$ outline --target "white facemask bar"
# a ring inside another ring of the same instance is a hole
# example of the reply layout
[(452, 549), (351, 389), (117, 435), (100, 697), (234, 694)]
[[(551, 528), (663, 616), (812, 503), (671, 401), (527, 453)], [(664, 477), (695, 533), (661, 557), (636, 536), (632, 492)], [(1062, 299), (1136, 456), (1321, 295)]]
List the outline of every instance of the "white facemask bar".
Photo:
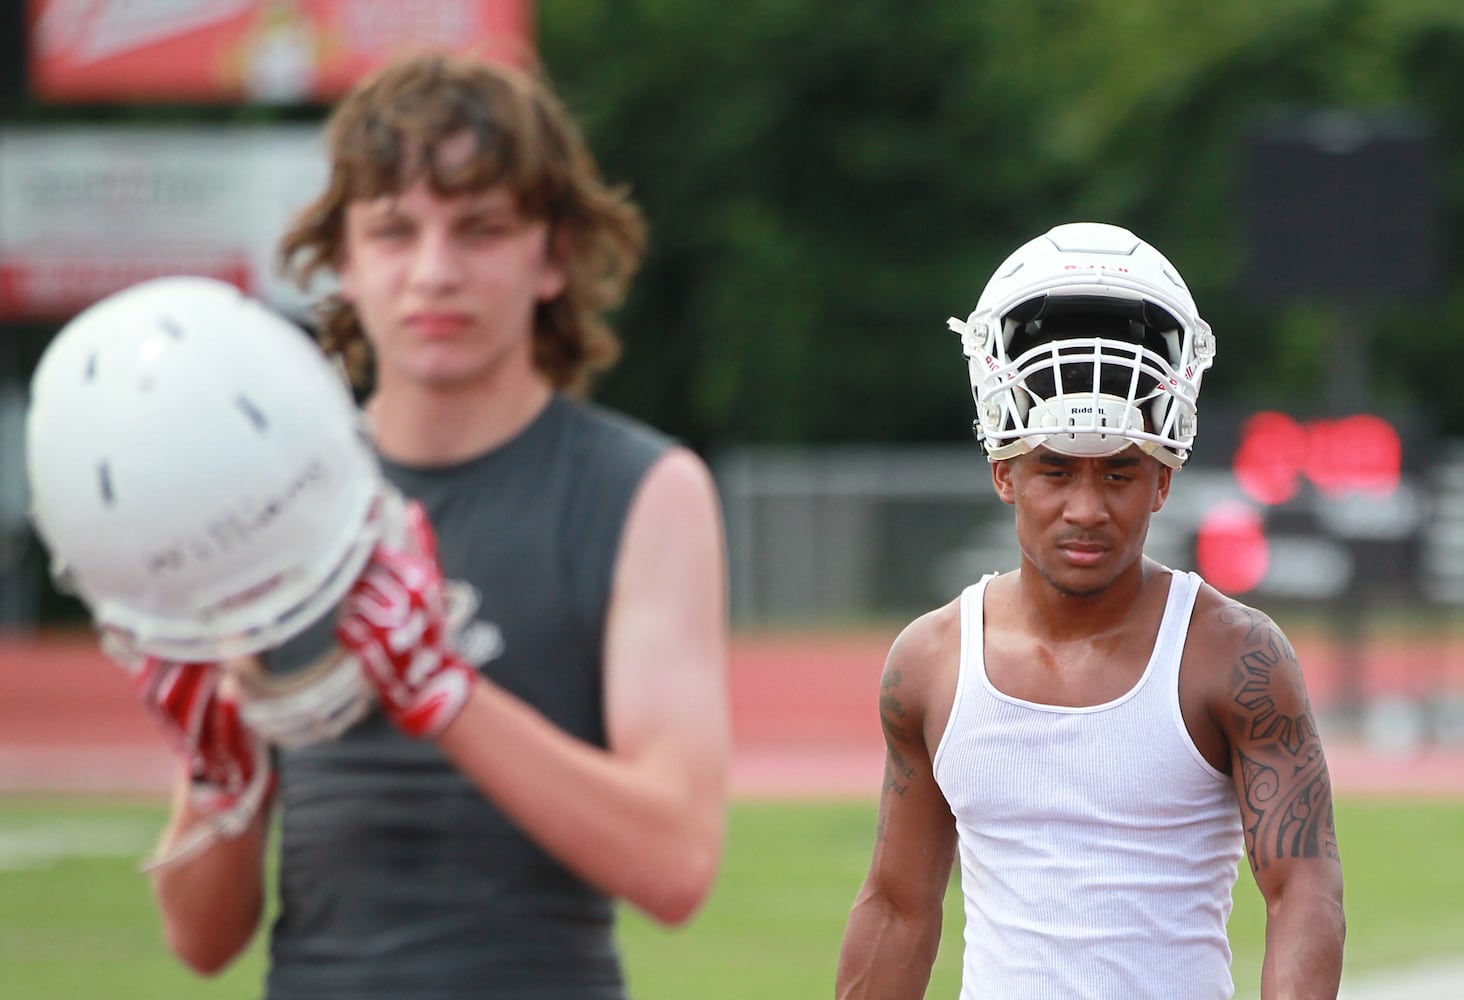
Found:
[[(226, 662), (226, 667), (238, 680), (241, 716), (248, 727), (274, 745), (291, 750), (338, 737), (367, 714), (377, 701), (360, 661), (334, 643), (316, 662), (282, 677), (268, 673), (254, 656)], [(446, 583), (447, 627), (450, 635), (456, 635), (475, 616), (481, 601), (476, 589), (464, 581), (453, 580)]]
[[(1133, 443), (1173, 468), (1182, 465), (1192, 444), (1195, 425), (1194, 388), (1178, 377), (1165, 358), (1139, 344), (1100, 338), (1075, 338), (1052, 341), (1029, 350), (1005, 365), (986, 352), (971, 358), (972, 379), (980, 411), (979, 422), (991, 459), (1011, 458), (1043, 445), (1062, 453), (1085, 456), (1113, 454)], [(1053, 382), (1052, 396), (1044, 399), (1029, 387), (1034, 377), (1046, 374)], [(1079, 385), (1064, 377), (1063, 368), (1077, 365), (1089, 372)], [(1153, 430), (1145, 429), (1145, 414), (1158, 414), (1162, 425)], [(1124, 383), (1123, 395), (1116, 394), (1117, 383)], [(1100, 384), (1106, 379), (1110, 384), (1106, 392)], [(1145, 383), (1153, 387), (1140, 394)]]

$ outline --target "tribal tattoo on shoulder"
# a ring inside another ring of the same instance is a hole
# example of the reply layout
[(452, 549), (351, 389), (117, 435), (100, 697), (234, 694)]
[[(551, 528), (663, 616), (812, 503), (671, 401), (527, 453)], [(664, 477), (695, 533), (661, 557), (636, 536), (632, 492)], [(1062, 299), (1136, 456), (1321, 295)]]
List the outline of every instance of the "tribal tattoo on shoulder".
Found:
[(1318, 732), (1307, 698), (1295, 649), (1268, 615), (1247, 607), (1234, 605), (1220, 612), (1224, 622), (1243, 623), (1246, 630), (1242, 653), (1231, 674), (1232, 722), (1231, 738), (1237, 742), (1241, 807), (1248, 855), (1253, 870), (1264, 868), (1273, 860), (1288, 858), (1338, 858), (1330, 779)]

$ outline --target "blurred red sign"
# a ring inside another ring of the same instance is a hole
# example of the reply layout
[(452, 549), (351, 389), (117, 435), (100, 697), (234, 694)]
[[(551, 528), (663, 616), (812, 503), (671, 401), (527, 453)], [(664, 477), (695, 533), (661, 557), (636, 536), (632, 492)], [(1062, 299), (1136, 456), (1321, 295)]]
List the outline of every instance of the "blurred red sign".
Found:
[(1279, 412), (1260, 412), (1245, 422), (1231, 467), (1242, 490), (1255, 501), (1268, 506), (1283, 504), (1294, 498), (1302, 480), (1308, 480), (1323, 494), (1334, 496), (1355, 492), (1382, 496), (1397, 490), (1401, 478), (1402, 446), (1398, 433), (1385, 419), (1368, 414), (1301, 422)]
[(1234, 501), (1221, 503), (1206, 513), (1197, 529), (1196, 546), (1197, 569), (1213, 586), (1228, 594), (1244, 593), (1253, 589), (1265, 578), (1270, 558), (1269, 549), (1260, 513)]
[(369, 71), (402, 52), (422, 49), (471, 53), (511, 63), (526, 63), (533, 52), (531, 0), (29, 0), (30, 86), (39, 100), (111, 102), (304, 102), (333, 100)]
[(0, 261), (0, 316), (64, 319), (100, 299), (144, 280), (182, 274), (213, 277), (255, 294), (252, 263), (243, 255), (222, 254), (203, 258), (193, 255), (140, 254), (125, 259)]

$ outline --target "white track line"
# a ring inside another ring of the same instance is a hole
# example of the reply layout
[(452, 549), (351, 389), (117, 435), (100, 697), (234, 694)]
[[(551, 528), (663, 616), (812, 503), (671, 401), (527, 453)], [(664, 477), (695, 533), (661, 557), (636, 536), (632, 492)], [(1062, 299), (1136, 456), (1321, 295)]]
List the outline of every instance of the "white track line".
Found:
[(159, 831), (140, 821), (89, 822), (77, 820), (4, 828), (0, 828), (0, 871), (42, 868), (61, 860), (73, 857), (128, 856), (142, 857), (157, 837)]

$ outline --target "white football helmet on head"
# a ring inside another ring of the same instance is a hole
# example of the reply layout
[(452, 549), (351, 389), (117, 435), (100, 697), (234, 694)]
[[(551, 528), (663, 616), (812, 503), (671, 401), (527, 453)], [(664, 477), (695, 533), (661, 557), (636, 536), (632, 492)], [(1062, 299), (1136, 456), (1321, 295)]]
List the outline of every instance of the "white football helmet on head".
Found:
[(1133, 444), (1175, 469), (1187, 460), (1197, 429), (1197, 399), (1202, 377), (1214, 359), (1214, 339), (1180, 274), (1161, 253), (1126, 229), (1102, 223), (1072, 223), (1058, 226), (1018, 248), (993, 274), (967, 320), (949, 319), (950, 328), (961, 335), (977, 409), (976, 432), (991, 460), (1015, 457), (1038, 446), (1074, 456), (1112, 455)]
[[(205, 278), (173, 277), (144, 282), (100, 301), (67, 324), (48, 346), (33, 376), (26, 432), (33, 523), (50, 552), (57, 583), (76, 594), (90, 610), (108, 653), (126, 664), (147, 656), (170, 660), (246, 662), (334, 613), (399, 508), (399, 499), (382, 478), (360, 410), (339, 372), (300, 329), (230, 285)], [(367, 710), (373, 696), (355, 664), (332, 661), (279, 687), (263, 677), (246, 678), (240, 713), (268, 740), (299, 743), (337, 734)]]

